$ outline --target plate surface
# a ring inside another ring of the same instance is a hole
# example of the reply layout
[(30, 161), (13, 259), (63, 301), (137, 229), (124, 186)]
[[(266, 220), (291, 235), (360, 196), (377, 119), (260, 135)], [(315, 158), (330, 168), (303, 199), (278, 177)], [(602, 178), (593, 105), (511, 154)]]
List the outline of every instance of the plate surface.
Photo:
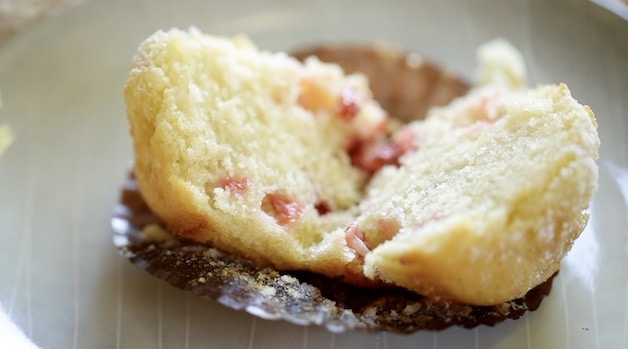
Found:
[[(0, 158), (0, 306), (24, 333), (42, 348), (428, 348), (619, 348), (628, 346), (628, 118), (628, 22), (587, 1), (508, 0), (499, 2), (407, 1), (371, 2), (349, 1), (159, 1), (95, 0), (44, 22), (0, 47), (0, 125), (8, 125), (16, 139)], [(304, 327), (259, 319), (171, 287), (130, 264), (112, 245), (109, 219), (133, 155), (121, 94), (130, 60), (139, 42), (158, 29), (194, 25), (206, 32), (228, 35), (246, 32), (261, 48), (289, 50), (321, 42), (384, 43), (419, 52), (469, 79), (473, 76), (476, 46), (500, 35), (519, 47), (527, 60), (531, 83), (566, 82), (579, 102), (591, 105), (597, 115), (601, 140), (600, 187), (592, 203), (590, 223), (565, 262), (550, 295), (538, 310), (518, 320), (472, 330), (454, 328), (439, 332), (420, 332), (409, 336), (380, 333), (351, 332), (337, 335), (316, 327)]]

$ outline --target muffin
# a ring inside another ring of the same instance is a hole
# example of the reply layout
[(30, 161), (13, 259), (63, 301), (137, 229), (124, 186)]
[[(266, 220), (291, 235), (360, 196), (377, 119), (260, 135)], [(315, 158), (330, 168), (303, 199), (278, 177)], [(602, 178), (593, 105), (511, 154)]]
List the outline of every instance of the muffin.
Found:
[[(558, 271), (562, 259), (586, 224), (588, 203), (596, 188), (598, 139), (593, 111), (574, 100), (565, 84), (526, 88), (523, 64), (517, 51), (501, 40), (482, 47), (479, 85), (447, 105), (430, 109), (425, 120), (407, 121), (417, 116), (390, 116), (374, 97), (365, 74), (344, 72), (339, 66), (310, 55), (301, 62), (286, 54), (260, 51), (245, 37), (227, 38), (206, 35), (193, 28), (156, 33), (139, 46), (124, 92), (135, 152), (134, 179), (154, 221), (146, 231), (159, 231), (178, 242), (207, 246), (252, 263), (257, 267), (285, 273), (304, 273), (365, 290), (401, 289), (437, 304), (455, 304), (471, 307), (496, 307), (524, 297)], [(368, 51), (391, 56), (393, 51)], [(409, 67), (423, 65), (406, 59)]]

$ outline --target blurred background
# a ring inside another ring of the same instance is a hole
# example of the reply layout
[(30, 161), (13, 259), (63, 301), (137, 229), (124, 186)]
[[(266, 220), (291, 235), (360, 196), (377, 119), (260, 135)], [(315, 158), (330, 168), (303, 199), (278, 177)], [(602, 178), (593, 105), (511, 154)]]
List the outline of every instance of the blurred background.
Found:
[(67, 8), (81, 3), (87, 0), (0, 0), (0, 44), (4, 43), (8, 38), (44, 17), (50, 15), (54, 15), (61, 12)]
[[(89, 0), (0, 0), (0, 45), (10, 37), (46, 16), (55, 15), (62, 12), (67, 8), (78, 5)], [(628, 0), (590, 0), (597, 3), (624, 18), (628, 21)]]

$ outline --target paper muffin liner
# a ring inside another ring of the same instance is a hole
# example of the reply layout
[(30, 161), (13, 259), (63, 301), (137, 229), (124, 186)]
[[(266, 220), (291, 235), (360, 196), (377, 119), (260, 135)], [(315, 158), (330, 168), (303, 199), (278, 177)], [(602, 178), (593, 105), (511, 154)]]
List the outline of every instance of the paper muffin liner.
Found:
[[(178, 288), (189, 291), (198, 296), (214, 300), (233, 309), (242, 310), (264, 319), (282, 320), (301, 325), (320, 325), (333, 332), (341, 332), (354, 329), (375, 330), (409, 333), (419, 330), (438, 330), (453, 326), (471, 328), (481, 325), (492, 326), (507, 319), (517, 319), (527, 311), (535, 310), (550, 291), (553, 277), (529, 292), (525, 297), (493, 306), (473, 306), (451, 302), (440, 302), (397, 287), (368, 288), (351, 285), (320, 275), (308, 272), (279, 272), (270, 268), (257, 266), (248, 260), (224, 253), (209, 246), (175, 239), (167, 233), (145, 203), (130, 171), (111, 221), (115, 244), (122, 255), (138, 267)], [(360, 71), (368, 77), (375, 97), (391, 115), (403, 120), (420, 119), (431, 106), (445, 104), (470, 89), (468, 84), (414, 54), (407, 55), (389, 48), (346, 46), (320, 46), (295, 52), (295, 57), (302, 59), (314, 54), (324, 61), (337, 62), (348, 72)]]

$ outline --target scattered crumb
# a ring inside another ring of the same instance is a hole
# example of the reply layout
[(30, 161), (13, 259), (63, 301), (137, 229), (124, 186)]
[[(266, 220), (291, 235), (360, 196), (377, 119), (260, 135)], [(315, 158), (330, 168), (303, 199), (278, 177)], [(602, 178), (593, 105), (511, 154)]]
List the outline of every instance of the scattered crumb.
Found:
[(145, 227), (142, 231), (142, 235), (146, 240), (160, 242), (164, 242), (174, 240), (174, 238), (160, 226), (157, 224), (152, 224)]

